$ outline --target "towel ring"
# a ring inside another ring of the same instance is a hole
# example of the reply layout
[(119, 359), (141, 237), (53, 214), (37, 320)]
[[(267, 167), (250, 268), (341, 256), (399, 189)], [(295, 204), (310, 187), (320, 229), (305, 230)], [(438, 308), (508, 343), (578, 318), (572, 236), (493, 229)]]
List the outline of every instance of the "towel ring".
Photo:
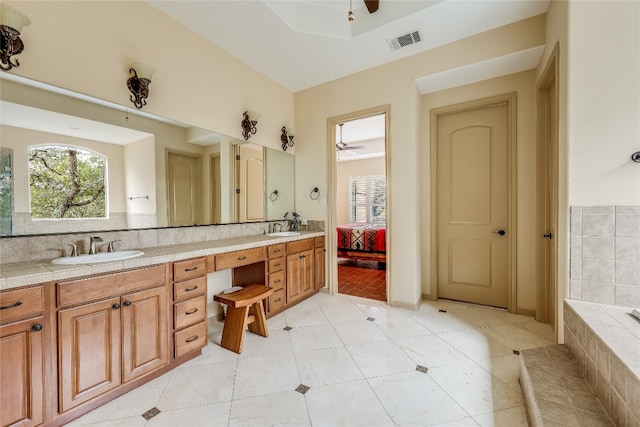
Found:
[[(314, 187), (312, 191), (310, 193), (310, 199), (313, 200), (317, 200), (319, 197), (319, 191), (318, 187)], [(314, 196), (315, 194), (315, 198)]]
[(636, 152), (635, 152), (631, 155), (631, 159), (635, 162), (640, 163), (640, 151)]
[(270, 194), (269, 199), (272, 201), (276, 201), (278, 198), (278, 190), (275, 190)]

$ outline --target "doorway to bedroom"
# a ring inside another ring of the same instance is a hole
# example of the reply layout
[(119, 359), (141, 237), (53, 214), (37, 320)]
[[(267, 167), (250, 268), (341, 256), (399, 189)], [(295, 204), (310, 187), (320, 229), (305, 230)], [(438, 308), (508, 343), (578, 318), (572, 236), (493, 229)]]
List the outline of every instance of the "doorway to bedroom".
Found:
[(336, 179), (336, 189), (337, 281), (339, 293), (387, 302), (386, 259), (387, 188), (385, 143), (386, 137), (386, 113), (382, 112), (336, 123), (333, 129), (335, 133)]

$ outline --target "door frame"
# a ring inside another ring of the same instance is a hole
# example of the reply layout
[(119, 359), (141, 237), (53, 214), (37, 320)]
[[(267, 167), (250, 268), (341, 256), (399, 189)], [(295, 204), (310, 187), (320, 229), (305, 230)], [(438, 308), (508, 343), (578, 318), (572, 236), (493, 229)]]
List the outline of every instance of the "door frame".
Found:
[[(536, 320), (546, 323), (551, 323), (557, 338), (558, 334), (558, 306), (557, 302), (558, 292), (557, 288), (558, 280), (558, 241), (557, 237), (558, 217), (559, 141), (559, 44), (556, 43), (552, 52), (536, 85), (537, 120), (536, 129), (537, 141), (536, 184), (537, 188), (536, 231), (536, 291), (537, 295), (536, 308)], [(545, 195), (545, 179), (546, 171), (551, 166), (552, 195)], [(551, 250), (547, 252), (547, 242), (540, 236), (551, 231), (554, 235), (551, 241)], [(549, 225), (544, 220), (549, 213)], [(548, 120), (550, 110), (554, 117)], [(548, 263), (551, 253), (554, 258)], [(554, 90), (550, 93), (549, 88), (553, 86)], [(547, 201), (551, 204), (549, 208)]]
[(507, 288), (507, 311), (513, 313), (517, 311), (517, 208), (517, 127), (517, 92), (512, 92), (506, 94), (483, 98), (433, 109), (430, 113), (430, 227), (431, 234), (430, 245), (430, 300), (438, 300), (438, 250), (437, 213), (437, 150), (438, 118), (442, 116), (504, 104), (507, 108), (507, 173), (508, 177), (507, 190), (507, 252), (507, 277), (509, 281)]
[(387, 211), (385, 240), (386, 256), (386, 291), (387, 305), (390, 300), (390, 281), (392, 265), (392, 255), (389, 251), (393, 234), (390, 208), (392, 195), (390, 190), (391, 186), (390, 134), (391, 104), (384, 105), (328, 118), (327, 123), (327, 157), (329, 171), (328, 175), (327, 206), (328, 211), (327, 220), (327, 230), (325, 234), (327, 253), (327, 287), (330, 294), (338, 293), (337, 244), (337, 235), (335, 231), (337, 226), (336, 206), (337, 164), (335, 148), (336, 141), (335, 128), (338, 124), (380, 114), (385, 114), (385, 171), (387, 184), (386, 199)]

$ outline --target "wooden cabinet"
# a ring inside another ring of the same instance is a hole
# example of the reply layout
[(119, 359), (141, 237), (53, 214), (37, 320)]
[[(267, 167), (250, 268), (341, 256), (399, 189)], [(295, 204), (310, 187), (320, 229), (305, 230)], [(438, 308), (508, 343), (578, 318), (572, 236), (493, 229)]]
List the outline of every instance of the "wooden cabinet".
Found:
[(269, 296), (267, 306), (267, 314), (272, 315), (281, 311), (285, 308), (286, 302), (286, 244), (285, 243), (268, 246), (267, 285), (274, 289), (274, 293)]
[(325, 273), (326, 265), (326, 259), (325, 238), (324, 236), (314, 237), (314, 287), (316, 291), (317, 291), (324, 287), (326, 283), (326, 277)]
[(176, 262), (173, 265), (173, 335), (174, 359), (194, 351), (199, 350), (207, 344), (207, 305), (206, 296), (207, 292), (206, 271), (206, 258), (202, 257)]
[[(43, 423), (44, 383), (45, 366), (44, 359), (44, 343), (43, 318), (40, 316), (18, 322), (0, 326), (0, 425), (5, 426), (13, 425), (28, 426), (35, 426)], [(6, 304), (4, 299), (0, 297), (0, 304), (3, 308)]]
[(305, 296), (315, 291), (313, 279), (314, 245), (313, 239), (307, 239), (298, 241), (287, 243), (286, 284), (287, 282), (287, 304), (291, 304), (299, 300)]
[[(167, 294), (164, 265), (62, 283), (58, 284), (59, 302), (62, 306), (58, 312), (59, 395), (59, 409), (62, 413), (133, 380), (162, 367), (169, 363), (168, 337), (169, 333)], [(75, 296), (89, 293), (99, 301), (68, 307), (63, 305), (77, 302)], [(100, 286), (103, 290), (103, 298), (99, 300), (96, 290)], [(136, 290), (141, 286), (155, 286), (150, 289)]]

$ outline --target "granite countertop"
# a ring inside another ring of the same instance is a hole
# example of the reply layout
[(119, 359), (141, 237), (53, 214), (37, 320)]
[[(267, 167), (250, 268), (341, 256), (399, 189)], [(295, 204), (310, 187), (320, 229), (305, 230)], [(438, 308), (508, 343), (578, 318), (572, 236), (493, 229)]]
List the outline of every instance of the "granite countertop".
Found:
[(131, 259), (93, 264), (64, 265), (52, 264), (50, 260), (33, 261), (16, 263), (0, 264), (0, 291), (45, 282), (70, 279), (78, 277), (176, 261), (192, 258), (254, 248), (315, 237), (324, 236), (325, 232), (315, 232), (301, 231), (299, 235), (291, 236), (274, 237), (265, 235), (257, 235), (190, 243), (146, 248), (140, 248), (145, 254)]

